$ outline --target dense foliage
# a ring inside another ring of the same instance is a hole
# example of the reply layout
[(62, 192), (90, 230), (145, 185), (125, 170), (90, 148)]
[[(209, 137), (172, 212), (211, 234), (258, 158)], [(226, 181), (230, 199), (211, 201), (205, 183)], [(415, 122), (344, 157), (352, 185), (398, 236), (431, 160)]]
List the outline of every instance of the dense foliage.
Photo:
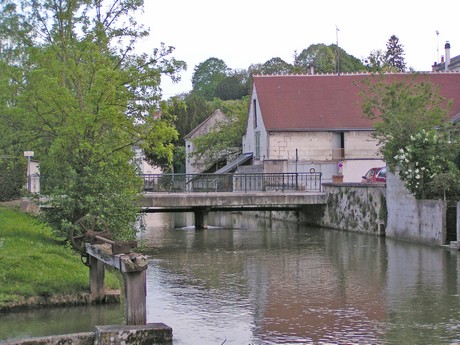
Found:
[(192, 155), (201, 165), (208, 166), (223, 160), (228, 162), (234, 160), (241, 152), (241, 144), (242, 138), (245, 128), (248, 105), (248, 97), (241, 100), (229, 101), (214, 100), (213, 105), (213, 109), (220, 109), (226, 116), (228, 121), (218, 123), (207, 134), (197, 137), (193, 140), (195, 149)]
[(224, 61), (220, 59), (216, 58), (210, 58), (205, 61), (195, 66), (194, 72), (192, 77), (193, 93), (197, 94), (207, 100), (211, 100), (215, 97), (216, 93), (216, 89), (220, 83), (227, 77), (227, 73), (229, 69)]
[(294, 65), (297, 67), (301, 67), (298, 72), (303, 73), (308, 73), (310, 66), (314, 68), (315, 73), (343, 73), (364, 71), (364, 66), (360, 60), (348, 54), (341, 48), (334, 44), (329, 45), (321, 44), (314, 44), (303, 50), (295, 59)]
[[(408, 189), (418, 198), (438, 198), (458, 191), (458, 168), (453, 162), (458, 154), (458, 137), (456, 128), (448, 120), (449, 103), (440, 96), (438, 88), (425, 79), (422, 75), (414, 75), (402, 80), (387, 78), (368, 79), (364, 84), (364, 96), (363, 111), (368, 118), (376, 119), (374, 136), (378, 139), (382, 156), (392, 171), (397, 172)], [(441, 181), (449, 183), (441, 186)]]
[(405, 54), (403, 45), (400, 42), (398, 36), (392, 35), (387, 42), (386, 46), (386, 50), (378, 49), (370, 51), (370, 54), (363, 62), (367, 70), (368, 71), (373, 73), (394, 72), (402, 72), (406, 71), (406, 64), (404, 56)]
[[(455, 143), (449, 140), (449, 136), (444, 133), (433, 129), (429, 130), (422, 129), (420, 132), (410, 136), (410, 140), (408, 145), (399, 149), (398, 154), (394, 157), (397, 163), (398, 171), (399, 176), (411, 193), (418, 199), (424, 199), (432, 197), (445, 197), (452, 194), (458, 193), (460, 185), (459, 179), (460, 175), (457, 167), (453, 161), (456, 152), (451, 147), (459, 147)], [(453, 177), (452, 181), (439, 187), (440, 177), (444, 180), (449, 174)]]
[(27, 181), (26, 170), (26, 160), (22, 157), (16, 157), (6, 156), (0, 159), (0, 201), (12, 200), (20, 197), (25, 185)]
[(134, 233), (133, 226), (138, 212), (136, 204), (140, 189), (134, 157), (133, 145), (150, 145), (151, 150), (158, 150), (162, 156), (172, 157), (170, 144), (178, 135), (170, 122), (154, 117), (161, 95), (160, 83), (161, 75), (169, 75), (174, 79), (185, 64), (169, 57), (174, 48), (163, 45), (149, 54), (135, 54), (135, 42), (149, 33), (135, 22), (134, 15), (143, 5), (143, 0), (4, 0), (0, 6), (0, 127), (6, 135), (0, 139), (0, 150), (33, 150), (40, 163), (43, 192), (49, 197), (50, 207), (44, 217), (62, 234), (67, 234), (72, 224), (83, 215), (91, 213), (105, 219), (116, 237), (131, 237)]

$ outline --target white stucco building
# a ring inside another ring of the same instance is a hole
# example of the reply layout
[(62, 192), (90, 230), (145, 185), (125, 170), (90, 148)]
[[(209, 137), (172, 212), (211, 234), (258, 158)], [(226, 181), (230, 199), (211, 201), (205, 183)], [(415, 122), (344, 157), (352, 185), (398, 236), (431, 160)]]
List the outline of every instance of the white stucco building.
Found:
[[(314, 170), (323, 173), (323, 182), (331, 181), (333, 175), (343, 174), (343, 182), (359, 182), (368, 169), (385, 165), (378, 152), (378, 143), (372, 136), (374, 129), (374, 121), (363, 117), (360, 83), (365, 79), (373, 77), (369, 74), (345, 74), (343, 75), (282, 75), (254, 76), (245, 134), (243, 138), (243, 153), (253, 154), (253, 170), (257, 167), (260, 172), (298, 172)], [(440, 94), (448, 99), (458, 98), (453, 104), (451, 117), (460, 112), (460, 73), (425, 73), (418, 77), (420, 81), (429, 81), (440, 86)], [(402, 80), (409, 74), (390, 74), (382, 76), (385, 81)]]

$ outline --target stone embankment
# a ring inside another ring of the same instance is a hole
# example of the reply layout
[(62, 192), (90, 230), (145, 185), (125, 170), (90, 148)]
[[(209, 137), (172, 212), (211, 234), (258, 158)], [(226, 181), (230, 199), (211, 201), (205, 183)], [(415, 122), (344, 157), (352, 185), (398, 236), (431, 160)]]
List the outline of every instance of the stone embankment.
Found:
[[(65, 295), (22, 297), (16, 301), (9, 302), (0, 306), (0, 312), (8, 312), (20, 310), (62, 306), (88, 305), (92, 304), (90, 294), (85, 292), (85, 293)], [(106, 296), (101, 303), (108, 304), (113, 304), (120, 303), (120, 291), (117, 290), (106, 292)]]
[(3, 343), (3, 345), (141, 345), (145, 344), (152, 345), (172, 345), (172, 329), (168, 326), (162, 323), (151, 323), (146, 325), (124, 326), (95, 326), (95, 332), (78, 333), (72, 334), (33, 338), (11, 342)]

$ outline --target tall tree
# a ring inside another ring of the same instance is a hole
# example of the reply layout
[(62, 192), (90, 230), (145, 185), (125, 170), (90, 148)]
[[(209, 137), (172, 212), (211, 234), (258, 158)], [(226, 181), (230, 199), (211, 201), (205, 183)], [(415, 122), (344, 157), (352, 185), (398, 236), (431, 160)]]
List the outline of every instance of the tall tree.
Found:
[(293, 66), (285, 61), (279, 57), (274, 57), (262, 64), (260, 68), (259, 73), (266, 74), (289, 74), (293, 72)]
[(224, 101), (216, 99), (212, 105), (213, 109), (220, 109), (227, 117), (229, 121), (217, 124), (211, 131), (204, 135), (198, 137), (193, 140), (195, 146), (195, 150), (192, 155), (204, 165), (209, 165), (222, 160), (230, 161), (236, 158), (241, 152), (241, 138), (244, 132), (249, 99), (246, 97), (240, 100)]
[(365, 68), (361, 60), (349, 54), (343, 49), (334, 45), (330, 45), (331, 49), (336, 49), (337, 51), (336, 55), (339, 59), (338, 73), (344, 73), (361, 72), (365, 70)]
[(160, 81), (161, 75), (168, 75), (175, 79), (179, 78), (177, 73), (185, 67), (185, 63), (170, 57), (173, 47), (162, 46), (149, 54), (135, 54), (135, 42), (149, 33), (136, 23), (134, 14), (143, 7), (143, 0), (4, 0), (0, 6), (0, 37), (2, 44), (0, 56), (0, 128), (18, 141), (1, 141), (2, 149), (16, 148), (34, 150), (40, 162), (43, 191), (49, 198), (52, 207), (43, 215), (63, 235), (67, 235), (74, 222), (80, 217), (90, 213), (106, 220), (115, 237), (123, 238), (135, 235), (133, 226), (138, 211), (135, 203), (140, 191), (140, 182), (136, 175), (136, 166), (132, 163), (134, 156), (132, 145), (156, 141), (158, 150), (168, 150), (168, 142), (174, 140), (176, 132), (169, 122), (152, 117), (161, 97)]
[(314, 68), (315, 73), (345, 73), (363, 71), (364, 67), (361, 61), (353, 56), (348, 54), (341, 48), (334, 44), (328, 46), (324, 44), (312, 44), (295, 57), (295, 66), (299, 69), (300, 67), (300, 72), (309, 73), (311, 67)]
[(223, 100), (241, 99), (243, 97), (248, 95), (249, 89), (248, 80), (249, 82), (249, 75), (247, 71), (243, 70), (232, 70), (227, 77), (220, 82), (217, 86), (215, 92), (216, 97)]
[(151, 144), (144, 147), (144, 151), (147, 161), (152, 164), (161, 167), (164, 171), (173, 172), (184, 172), (185, 160), (185, 154), (184, 137), (202, 122), (212, 112), (212, 108), (204, 98), (194, 93), (172, 97), (167, 101), (162, 102), (161, 112), (163, 117), (170, 120), (178, 132), (177, 138), (171, 143), (174, 147), (173, 152), (162, 150), (158, 150), (155, 146), (156, 141), (151, 141)]
[(406, 64), (404, 56), (405, 54), (403, 46), (399, 41), (399, 37), (392, 35), (389, 39), (386, 45), (385, 61), (389, 66), (393, 67), (396, 71), (400, 72), (404, 72), (406, 69)]
[(430, 196), (429, 190), (439, 190), (435, 185), (437, 177), (443, 174), (458, 177), (458, 170), (453, 162), (459, 148), (455, 128), (448, 120), (448, 112), (450, 105), (439, 93), (439, 89), (421, 76), (413, 75), (402, 80), (378, 77), (369, 79), (363, 83), (363, 110), (366, 117), (372, 119), (376, 119), (374, 136), (379, 142), (380, 150), (387, 164), (393, 172), (398, 172), (408, 188), (417, 198), (425, 198)]
[(192, 92), (208, 100), (212, 100), (216, 95), (216, 89), (220, 82), (226, 78), (229, 71), (229, 69), (223, 60), (213, 57), (195, 66), (194, 72), (192, 78), (192, 84), (193, 88)]
[(387, 64), (385, 54), (386, 53), (381, 50), (373, 50), (372, 52), (371, 50), (369, 57), (363, 60), (363, 62), (367, 71), (374, 73), (380, 73), (384, 72), (391, 71), (391, 67)]

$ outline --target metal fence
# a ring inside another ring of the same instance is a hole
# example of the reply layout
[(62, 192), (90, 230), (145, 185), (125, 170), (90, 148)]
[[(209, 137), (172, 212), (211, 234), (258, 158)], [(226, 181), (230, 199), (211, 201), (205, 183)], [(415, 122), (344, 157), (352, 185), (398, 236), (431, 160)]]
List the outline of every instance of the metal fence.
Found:
[(155, 192), (253, 192), (276, 191), (307, 191), (316, 192), (321, 191), (322, 186), (321, 179), (322, 174), (319, 172), (310, 172), (308, 173), (246, 173), (224, 174), (147, 174), (141, 175), (144, 181), (144, 191)]

